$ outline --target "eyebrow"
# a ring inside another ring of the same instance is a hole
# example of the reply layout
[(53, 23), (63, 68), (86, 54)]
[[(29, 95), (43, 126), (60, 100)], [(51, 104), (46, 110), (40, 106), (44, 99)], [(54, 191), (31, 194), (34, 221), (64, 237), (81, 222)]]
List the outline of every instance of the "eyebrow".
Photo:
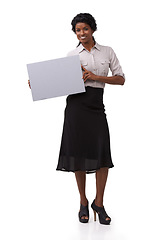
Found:
[[(83, 27), (83, 29), (86, 28), (88, 28), (88, 26), (84, 26), (86, 27)], [(76, 29), (81, 29), (78, 27), (76, 27)]]

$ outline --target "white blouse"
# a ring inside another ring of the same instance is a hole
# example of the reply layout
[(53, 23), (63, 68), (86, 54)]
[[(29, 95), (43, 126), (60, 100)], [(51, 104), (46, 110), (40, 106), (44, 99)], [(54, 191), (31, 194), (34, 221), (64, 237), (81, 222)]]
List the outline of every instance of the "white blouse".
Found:
[[(81, 64), (82, 65), (88, 70), (95, 74), (96, 75), (103, 76), (107, 76), (110, 68), (111, 71), (113, 76), (118, 75), (119, 75), (125, 78), (125, 76), (123, 72), (118, 59), (115, 53), (111, 47), (99, 45), (100, 44), (96, 43), (89, 53), (89, 51), (88, 50), (84, 48), (82, 44), (81, 44), (74, 50), (68, 53), (67, 56), (79, 55)], [(85, 86), (89, 86), (99, 88), (104, 88), (106, 84), (98, 81), (88, 80), (85, 82)]]

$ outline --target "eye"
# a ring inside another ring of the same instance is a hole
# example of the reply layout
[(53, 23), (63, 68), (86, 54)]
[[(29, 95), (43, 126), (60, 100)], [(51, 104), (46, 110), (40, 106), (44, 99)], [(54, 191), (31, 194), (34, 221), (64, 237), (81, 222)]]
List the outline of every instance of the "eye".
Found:
[(83, 29), (86, 31), (89, 29), (86, 27)]
[(76, 29), (76, 32), (79, 32), (80, 30), (81, 29)]

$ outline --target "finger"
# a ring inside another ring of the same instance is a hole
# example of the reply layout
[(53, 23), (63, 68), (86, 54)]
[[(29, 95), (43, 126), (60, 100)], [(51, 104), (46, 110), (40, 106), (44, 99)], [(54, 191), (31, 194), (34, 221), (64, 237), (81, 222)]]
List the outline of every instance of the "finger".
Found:
[(87, 71), (83, 73), (83, 75), (84, 77), (90, 75), (90, 71)]
[(83, 75), (83, 78), (85, 78), (86, 73), (84, 71)]
[(28, 80), (28, 84), (31, 90), (30, 80)]
[(86, 82), (86, 81), (82, 76), (83, 81)]
[(91, 74), (89, 73), (91, 72), (85, 69), (84, 73), (83, 74), (85, 77), (87, 74)]
[(88, 78), (89, 80), (89, 73), (84, 74), (84, 77), (83, 78), (85, 82)]
[(81, 65), (82, 69), (82, 70), (86, 72), (88, 70), (86, 69)]
[(83, 78), (84, 80), (87, 76), (87, 73), (84, 72), (83, 74)]
[(89, 77), (85, 77), (83, 80), (85, 81), (83, 82), (86, 82), (88, 78)]

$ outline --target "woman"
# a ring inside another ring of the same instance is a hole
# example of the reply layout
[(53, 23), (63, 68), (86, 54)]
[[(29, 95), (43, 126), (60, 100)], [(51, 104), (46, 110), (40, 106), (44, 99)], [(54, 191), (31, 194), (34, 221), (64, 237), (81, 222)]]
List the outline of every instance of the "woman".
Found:
[[(125, 81), (125, 78), (118, 60), (112, 48), (99, 45), (94, 39), (93, 34), (97, 28), (96, 22), (92, 15), (85, 13), (84, 14), (80, 13), (71, 21), (72, 29), (75, 33), (79, 41), (77, 48), (68, 54), (68, 56), (75, 55), (79, 55), (83, 73), (83, 78), (86, 90), (86, 92), (67, 96), (67, 100), (61, 145), (57, 170), (70, 172), (74, 171), (80, 195), (80, 202), (79, 221), (86, 224), (89, 220), (89, 214), (88, 201), (85, 193), (86, 173), (96, 173), (96, 196), (91, 206), (94, 212), (94, 220), (96, 220), (96, 213), (98, 213), (100, 223), (108, 225), (111, 221), (111, 219), (106, 212), (103, 203), (104, 192), (108, 174), (108, 169), (114, 166), (112, 162), (110, 148), (110, 140), (108, 126), (105, 111), (104, 113), (103, 96), (103, 92), (105, 83), (112, 84), (123, 85)], [(109, 69), (111, 69), (112, 77), (107, 77)]]

